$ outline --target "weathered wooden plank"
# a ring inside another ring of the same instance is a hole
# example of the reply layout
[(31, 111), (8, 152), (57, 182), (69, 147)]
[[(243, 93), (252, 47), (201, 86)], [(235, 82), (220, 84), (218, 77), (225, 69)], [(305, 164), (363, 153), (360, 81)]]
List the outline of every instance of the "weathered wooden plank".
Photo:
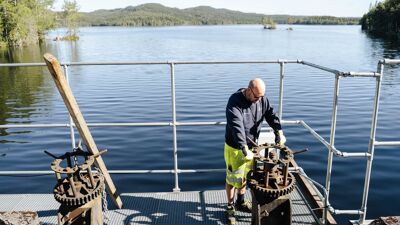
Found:
[[(95, 142), (92, 136), (81, 112), (74, 96), (69, 86), (59, 63), (57, 59), (52, 55), (47, 52), (44, 56), (45, 61), (56, 85), (71, 116), (79, 132), (82, 139), (87, 146), (89, 151), (93, 154), (98, 154), (99, 152)], [(100, 169), (104, 176), (107, 190), (115, 204), (119, 208), (123, 207), (122, 201), (110, 176), (103, 160), (101, 156), (98, 156), (95, 161), (96, 166)]]

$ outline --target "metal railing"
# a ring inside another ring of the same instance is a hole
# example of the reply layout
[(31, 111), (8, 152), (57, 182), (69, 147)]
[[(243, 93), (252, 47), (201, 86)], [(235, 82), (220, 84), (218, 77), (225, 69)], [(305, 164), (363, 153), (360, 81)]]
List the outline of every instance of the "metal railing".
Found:
[[(367, 204), (370, 180), (373, 159), (375, 146), (400, 146), (400, 141), (375, 141), (381, 84), (383, 73), (384, 64), (400, 64), (400, 60), (395, 60), (385, 59), (378, 62), (377, 72), (343, 72), (301, 60), (281, 60), (259, 61), (177, 61), (173, 62), (169, 61), (165, 62), (88, 62), (84, 63), (80, 62), (61, 63), (64, 69), (64, 73), (68, 81), (68, 67), (73, 66), (90, 66), (113, 65), (169, 65), (170, 69), (171, 89), (172, 103), (171, 101), (172, 113), (172, 122), (134, 123), (96, 123), (88, 124), (88, 126), (93, 127), (128, 126), (132, 127), (143, 126), (171, 126), (173, 129), (173, 154), (174, 168), (171, 170), (110, 170), (109, 173), (120, 174), (145, 173), (173, 173), (175, 178), (175, 184), (173, 191), (179, 192), (179, 173), (216, 172), (222, 172), (226, 169), (191, 169), (183, 170), (178, 168), (178, 154), (176, 128), (178, 126), (198, 126), (225, 125), (227, 122), (178, 122), (176, 118), (175, 73), (175, 66), (181, 64), (280, 64), (279, 108), (278, 113), (283, 125), (300, 125), (308, 131), (328, 149), (328, 157), (325, 186), (315, 183), (318, 187), (323, 188), (324, 196), (317, 191), (324, 201), (324, 210), (322, 223), (326, 223), (328, 211), (335, 214), (355, 214), (360, 216), (357, 224), (364, 224), (366, 219)], [(329, 142), (322, 137), (304, 121), (300, 120), (288, 121), (282, 120), (283, 112), (284, 68), (287, 63), (304, 65), (334, 74), (335, 78), (332, 112), (332, 116)], [(369, 143), (367, 152), (343, 152), (335, 148), (335, 139), (340, 81), (340, 77), (371, 77), (376, 78), (376, 84), (374, 102), (374, 106)], [(366, 167), (363, 196), (360, 210), (343, 210), (335, 209), (330, 205), (329, 201), (333, 156), (344, 158), (353, 157), (364, 157), (368, 158)], [(66, 127), (70, 128), (72, 147), (75, 147), (75, 140), (74, 125), (70, 117), (69, 124), (28, 124), (0, 125), (0, 128), (33, 128)], [(52, 174), (52, 171), (0, 171), (0, 175), (25, 174)], [(14, 64), (0, 64), (0, 67), (44, 67), (46, 63), (16, 63)], [(303, 171), (300, 167), (297, 171)]]

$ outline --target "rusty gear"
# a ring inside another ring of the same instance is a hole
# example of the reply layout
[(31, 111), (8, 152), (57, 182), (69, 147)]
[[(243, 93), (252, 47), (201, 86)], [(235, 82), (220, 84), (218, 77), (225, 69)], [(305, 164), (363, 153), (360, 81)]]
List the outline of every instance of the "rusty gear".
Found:
[(295, 185), (295, 180), (294, 176), (290, 173), (288, 175), (288, 184), (285, 186), (281, 184), (277, 184), (273, 187), (269, 186), (265, 187), (263, 175), (263, 171), (258, 171), (255, 173), (252, 171), (249, 172), (248, 181), (248, 187), (254, 191), (258, 199), (275, 199), (279, 197), (284, 196), (291, 193), (294, 189)]
[[(294, 190), (295, 184), (295, 178), (288, 170), (289, 164), (293, 157), (293, 152), (286, 146), (270, 144), (258, 146), (254, 149), (255, 155), (253, 165), (253, 169), (247, 174), (247, 185), (254, 193), (258, 203), (262, 205), (267, 204), (278, 198), (289, 194)], [(261, 153), (263, 149), (265, 153)]]
[(104, 178), (99, 174), (92, 175), (94, 179), (95, 183), (94, 189), (90, 187), (90, 182), (89, 182), (86, 174), (81, 174), (79, 181), (74, 181), (75, 186), (77, 194), (77, 196), (74, 196), (68, 178), (64, 179), (61, 184), (56, 185), (53, 191), (55, 199), (60, 203), (69, 206), (80, 206), (85, 204), (96, 198), (102, 194)]

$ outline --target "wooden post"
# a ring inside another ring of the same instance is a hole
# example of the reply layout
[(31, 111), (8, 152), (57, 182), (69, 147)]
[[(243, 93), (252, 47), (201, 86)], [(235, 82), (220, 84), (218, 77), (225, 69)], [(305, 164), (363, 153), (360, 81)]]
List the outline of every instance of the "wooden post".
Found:
[[(99, 152), (94, 140), (84, 119), (82, 114), (63, 73), (60, 65), (57, 59), (52, 55), (47, 52), (44, 56), (44, 59), (53, 78), (58, 89), (69, 112), (79, 132), (81, 137), (86, 144), (89, 151), (93, 154), (98, 154)], [(123, 206), (123, 204), (110, 175), (101, 156), (98, 156), (95, 160), (96, 165), (101, 171), (103, 173), (107, 190), (115, 204), (120, 210)]]

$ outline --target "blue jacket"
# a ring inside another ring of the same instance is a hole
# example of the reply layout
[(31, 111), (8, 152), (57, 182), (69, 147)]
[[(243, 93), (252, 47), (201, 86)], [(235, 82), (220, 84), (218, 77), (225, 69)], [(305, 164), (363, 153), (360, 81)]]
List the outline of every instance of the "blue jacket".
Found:
[(246, 136), (256, 142), (259, 136), (263, 119), (264, 119), (274, 131), (281, 130), (281, 126), (279, 118), (275, 114), (272, 107), (270, 105), (268, 99), (264, 96), (258, 101), (254, 103), (247, 100), (242, 92), (245, 89), (240, 89), (230, 96), (226, 108), (226, 116), (227, 122), (225, 136), (225, 142), (230, 146), (237, 149), (242, 149), (246, 144), (250, 148), (254, 146), (247, 140)]

